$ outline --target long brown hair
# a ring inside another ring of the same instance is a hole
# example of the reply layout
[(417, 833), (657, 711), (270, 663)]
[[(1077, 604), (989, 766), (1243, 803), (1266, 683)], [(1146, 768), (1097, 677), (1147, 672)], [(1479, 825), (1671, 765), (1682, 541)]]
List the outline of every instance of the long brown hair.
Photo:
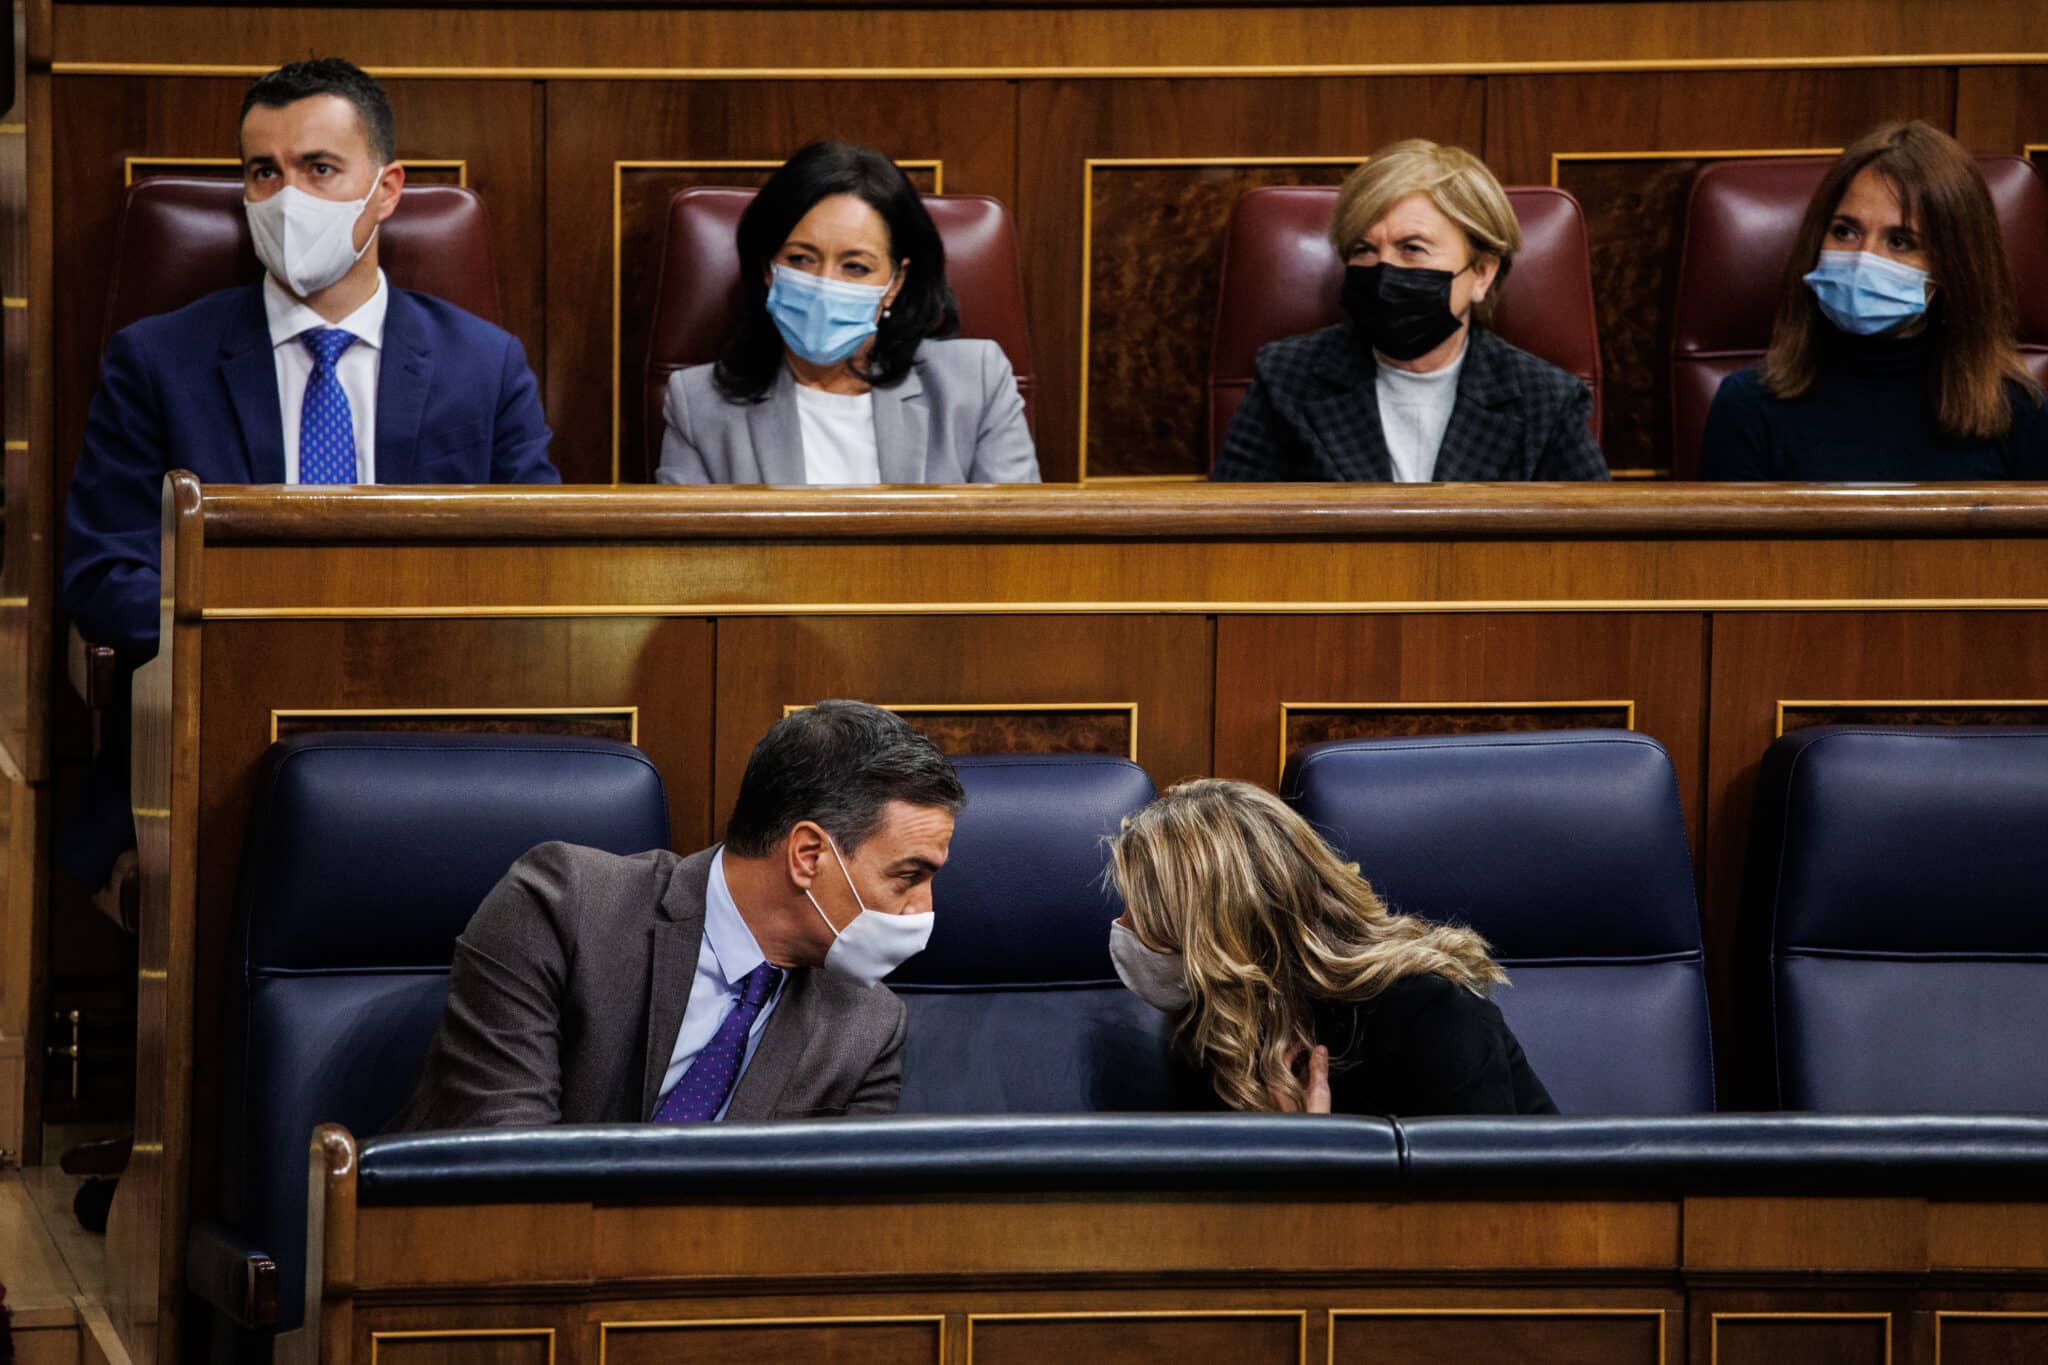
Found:
[(1866, 168), (1875, 170), (1892, 188), (1920, 237), (1936, 288), (1928, 308), (1938, 357), (1932, 383), (1937, 425), (1950, 438), (1996, 439), (2006, 434), (2013, 416), (2005, 381), (2015, 381), (2037, 396), (2040, 390), (2022, 364), (2017, 346), (2016, 289), (1986, 181), (1973, 158), (1952, 138), (1921, 120), (1882, 124), (1849, 147), (1828, 170), (1808, 206), (1785, 271), (1771, 342), (1762, 364), (1762, 383), (1777, 398), (1792, 399), (1807, 393), (1816, 381), (1822, 320), (1815, 298), (1801, 278), (1816, 265), (1826, 232), (1851, 181)]
[(1191, 1004), (1179, 1021), (1178, 1035), (1210, 1069), (1218, 1095), (1239, 1110), (1273, 1110), (1275, 1091), (1300, 1109), (1304, 1087), (1288, 1063), (1299, 1050), (1315, 1044), (1311, 1009), (1318, 1000), (1360, 1001), (1409, 976), (1433, 972), (1477, 993), (1507, 979), (1476, 932), (1391, 913), (1354, 864), (1344, 863), (1301, 817), (1277, 798), (1250, 783), (1201, 778), (1179, 784), (1126, 820), (1112, 844), (1111, 873), (1138, 939), (1153, 950), (1181, 954)]

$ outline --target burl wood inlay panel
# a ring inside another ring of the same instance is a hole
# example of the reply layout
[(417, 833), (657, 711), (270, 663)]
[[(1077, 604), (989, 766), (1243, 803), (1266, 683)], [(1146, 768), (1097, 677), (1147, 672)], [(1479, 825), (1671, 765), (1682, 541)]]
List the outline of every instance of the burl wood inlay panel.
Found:
[(2032, 1365), (2048, 1358), (2048, 1313), (1980, 1314), (1941, 1315), (1936, 1330), (1938, 1365)]
[(1525, 708), (1484, 706), (1449, 708), (1336, 709), (1288, 708), (1285, 750), (1289, 755), (1307, 744), (1331, 740), (1451, 734), (1525, 732), (1586, 728), (1629, 728), (1629, 707), (1622, 705), (1591, 707)]
[(276, 718), (277, 737), (281, 740), (302, 734), (344, 732), (409, 733), (467, 733), (522, 735), (545, 734), (631, 743), (633, 726), (631, 712), (577, 715), (281, 715)]
[(605, 1324), (601, 1356), (607, 1365), (670, 1365), (682, 1361), (694, 1365), (762, 1365), (773, 1362), (819, 1362), (823, 1365), (936, 1365), (942, 1353), (942, 1320), (835, 1321), (794, 1319), (748, 1323), (682, 1323), (635, 1327)]
[(1106, 754), (1129, 758), (1132, 751), (1132, 712), (1124, 710), (905, 713), (905, 719), (947, 755), (1004, 754)]
[(1340, 184), (1356, 163), (1277, 165), (1096, 166), (1090, 177), (1088, 313), (1088, 469), (1091, 474), (1206, 474), (1208, 467), (1206, 377), (1225, 227), (1235, 201), (1250, 189), (1272, 185)]
[(975, 1365), (1041, 1365), (1052, 1361), (1088, 1362), (1092, 1365), (1184, 1365), (1198, 1361), (1230, 1362), (1235, 1365), (1298, 1365), (1303, 1359), (1303, 1318), (1299, 1313), (1238, 1315), (977, 1319), (970, 1321), (970, 1353)]
[(1334, 1314), (1330, 1358), (1333, 1365), (1468, 1365), (1476, 1361), (1511, 1361), (1519, 1365), (1663, 1365), (1662, 1314), (1656, 1311), (1622, 1314), (1576, 1313), (1484, 1314), (1443, 1311), (1422, 1314)]
[[(1843, 724), (1870, 725), (1985, 726), (2048, 726), (2048, 701), (2038, 705), (2001, 704), (1992, 706), (1884, 705), (1797, 707), (1788, 704), (1783, 711), (1783, 730), (1787, 732), (1816, 725)], [(2048, 680), (2043, 680), (2043, 690), (2048, 692)]]
[(1718, 1318), (1712, 1323), (1711, 1365), (1849, 1365), (1890, 1365), (1889, 1319), (1884, 1316), (1811, 1317), (1767, 1316)]

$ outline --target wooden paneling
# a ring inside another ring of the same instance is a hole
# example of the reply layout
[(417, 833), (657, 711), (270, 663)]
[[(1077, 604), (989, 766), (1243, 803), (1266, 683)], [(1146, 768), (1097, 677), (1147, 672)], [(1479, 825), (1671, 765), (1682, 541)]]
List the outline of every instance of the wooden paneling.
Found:
[(1684, 1218), (1684, 1261), (1694, 1270), (1799, 1270), (1820, 1265), (1846, 1270), (1924, 1271), (1929, 1266), (1927, 1205), (1918, 1199), (1714, 1197), (1686, 1199)]
[(1057, 1360), (1100, 1362), (1104, 1365), (1171, 1365), (1194, 1360), (1226, 1360), (1251, 1365), (1305, 1365), (1303, 1345), (1304, 1324), (1300, 1314), (1192, 1314), (1108, 1315), (1065, 1318), (1051, 1314), (1016, 1318), (978, 1317), (969, 1320), (971, 1358), (985, 1365), (1030, 1365)]
[(1392, 1310), (1338, 1312), (1332, 1316), (1331, 1365), (1460, 1365), (1479, 1360), (1515, 1361), (1519, 1365), (1665, 1365), (1664, 1314), (1653, 1310), (1544, 1309), (1527, 1313), (1441, 1309), (1419, 1312)]
[(840, 1365), (939, 1365), (942, 1359), (942, 1320), (848, 1320), (819, 1317), (721, 1323), (713, 1321), (630, 1324), (607, 1322), (602, 1329), (602, 1356), (607, 1365), (662, 1365), (683, 1359), (694, 1365), (758, 1365), (762, 1362), (817, 1361)]
[(2027, 1365), (2048, 1358), (2048, 1313), (1952, 1312), (1937, 1314), (1935, 1365)]
[[(1042, 472), (1048, 480), (1142, 472), (1193, 472), (1206, 468), (1206, 446), (1195, 460), (1186, 445), (1199, 431), (1218, 246), (1213, 239), (1190, 246), (1178, 226), (1151, 239), (1114, 220), (1099, 225), (1105, 247), (1124, 254), (1100, 262), (1109, 311), (1100, 349), (1111, 374), (1166, 387), (1189, 411), (1165, 420), (1169, 450), (1122, 444), (1114, 434), (1080, 457), (1083, 266), (1072, 209), (1083, 202), (1086, 160), (1109, 158), (1353, 157), (1399, 137), (1420, 136), (1475, 145), (1481, 140), (1483, 95), (1477, 79), (1389, 80), (1044, 81), (1021, 86), (1019, 124), (1034, 134), (1023, 144), (1018, 170), (1018, 209), (1041, 386), (1035, 420)], [(1147, 212), (1163, 213), (1175, 197), (1190, 195), (1203, 220), (1219, 224), (1244, 180), (1237, 173), (1210, 187), (1190, 167), (1149, 189)], [(1113, 428), (1126, 435), (1149, 425), (1120, 400), (1111, 406)]]
[[(611, 85), (563, 80), (547, 86), (546, 150), (551, 258), (548, 282), (551, 357), (542, 381), (546, 408), (555, 431), (554, 458), (568, 482), (610, 483), (614, 475), (614, 441), (624, 478), (639, 478), (639, 455), (627, 441), (641, 431), (637, 413), (667, 197), (685, 181), (675, 168), (618, 179), (619, 162), (780, 161), (805, 142), (824, 135), (871, 145), (903, 161), (941, 161), (947, 192), (988, 194), (1015, 204), (1015, 90), (1000, 82), (963, 82), (946, 86), (941, 99), (911, 83), (823, 81)], [(747, 183), (749, 177), (706, 173), (702, 183)]]
[(1965, 147), (1980, 153), (2020, 153), (2030, 147), (2048, 151), (2048, 68), (2011, 66), (1969, 67), (1958, 72), (1954, 134)]
[(555, 1365), (555, 1335), (550, 1331), (523, 1331), (515, 1329), (479, 1330), (450, 1329), (436, 1332), (401, 1332), (372, 1334), (371, 1365)]
[(961, 702), (1013, 708), (1020, 719), (1037, 707), (1127, 699), (1135, 704), (1139, 762), (1161, 783), (1208, 771), (1213, 626), (1199, 618), (1134, 616), (1111, 618), (1021, 615), (998, 617), (741, 618), (718, 623), (717, 770), (712, 808), (730, 810), (752, 742), (789, 707), (839, 695), (921, 707)]
[(1711, 1362), (1715, 1365), (1779, 1365), (1792, 1360), (1804, 1365), (1891, 1365), (1891, 1321), (1888, 1315), (1803, 1315), (1788, 1314), (1716, 1315), (1712, 1322)]

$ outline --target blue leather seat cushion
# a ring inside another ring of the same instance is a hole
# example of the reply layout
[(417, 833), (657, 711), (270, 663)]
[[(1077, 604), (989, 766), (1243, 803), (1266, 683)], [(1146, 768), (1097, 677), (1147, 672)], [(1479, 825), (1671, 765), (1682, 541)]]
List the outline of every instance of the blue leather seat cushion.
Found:
[(1169, 1019), (1114, 982), (1109, 987), (971, 993), (901, 991), (909, 1017), (900, 1112), (914, 1114), (1055, 1113), (1171, 1110), (1188, 1107), (1191, 1100), (1175, 1091), (1177, 1073), (1170, 1060)]
[[(1492, 995), (1561, 1113), (1569, 1115), (1689, 1113), (1713, 1110), (1712, 1062), (1703, 969), (1697, 958), (1623, 966), (1506, 964), (1512, 982)], [(1603, 1040), (1600, 1048), (1587, 1046), (1588, 1039)]]

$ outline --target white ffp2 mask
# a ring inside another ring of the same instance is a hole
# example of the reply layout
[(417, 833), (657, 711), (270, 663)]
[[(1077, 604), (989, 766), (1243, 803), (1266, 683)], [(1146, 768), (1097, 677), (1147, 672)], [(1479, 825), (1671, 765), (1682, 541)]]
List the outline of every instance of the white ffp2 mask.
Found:
[(353, 228), (381, 183), (381, 166), (366, 195), (354, 202), (327, 200), (288, 185), (261, 202), (245, 200), (245, 211), (257, 256), (265, 268), (301, 299), (327, 288), (344, 277), (375, 239), (379, 225), (374, 225), (361, 250), (353, 245)]
[(804, 893), (836, 937), (823, 962), (823, 970), (871, 986), (926, 947), (933, 927), (934, 913), (886, 914), (866, 908), (834, 840), (826, 835), (860, 913), (843, 929), (836, 928), (807, 887)]
[(1142, 1000), (1165, 1013), (1177, 1013), (1189, 1006), (1191, 998), (1186, 983), (1182, 955), (1159, 952), (1145, 945), (1122, 922), (1112, 922), (1109, 947), (1113, 965), (1121, 982)]

